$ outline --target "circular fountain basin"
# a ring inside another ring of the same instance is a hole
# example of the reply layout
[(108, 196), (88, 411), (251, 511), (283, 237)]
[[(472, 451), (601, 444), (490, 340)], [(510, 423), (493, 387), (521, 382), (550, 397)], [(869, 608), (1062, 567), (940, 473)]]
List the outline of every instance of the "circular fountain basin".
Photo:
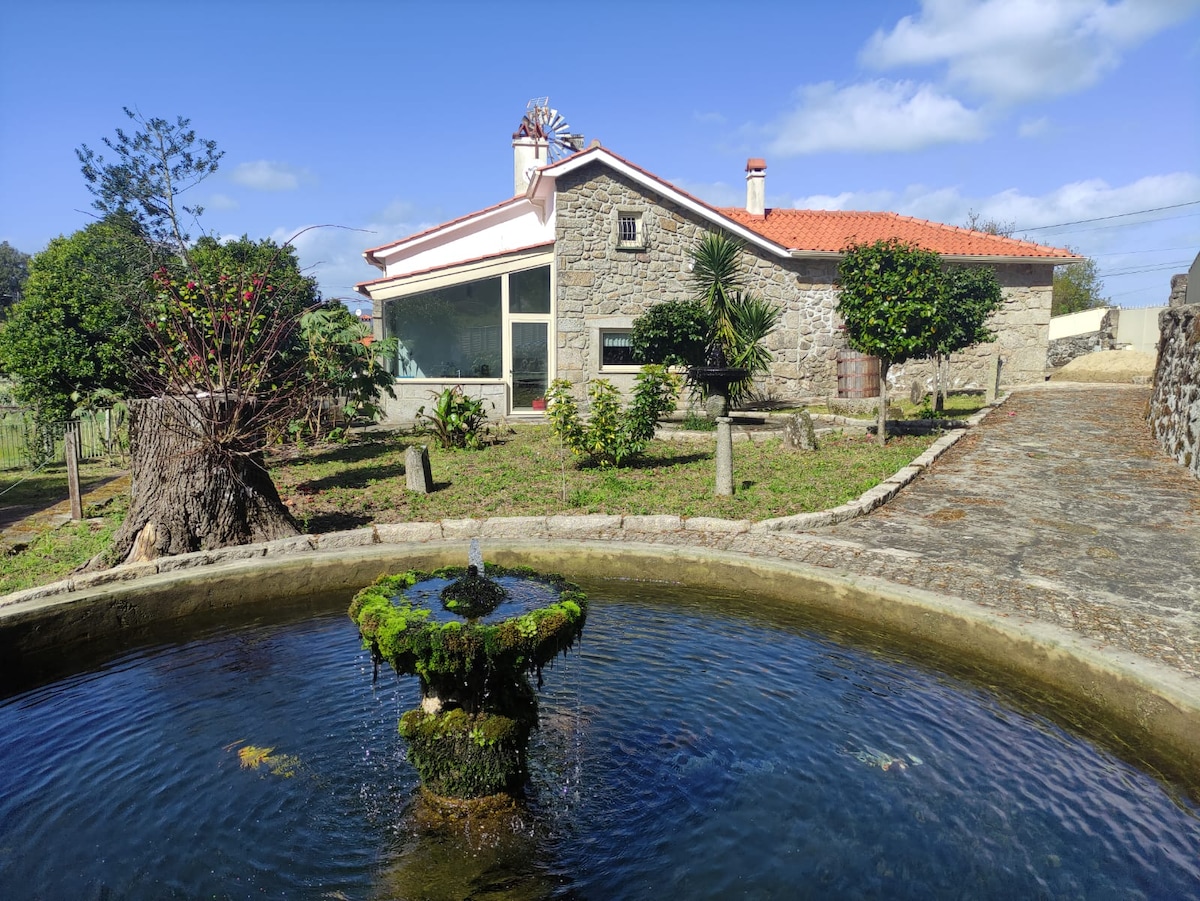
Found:
[(602, 581), (580, 578), (592, 602), (583, 645), (556, 663), (555, 677), (541, 695), (541, 726), (531, 751), (529, 798), (506, 822), (481, 821), (450, 832), (425, 832), (413, 818), (416, 781), (396, 730), (397, 717), (418, 700), (414, 680), (371, 679), (371, 662), (344, 612), (349, 593), (225, 612), (241, 624), (204, 629), (186, 618), (142, 647), (116, 655), (76, 656), (76, 672), (0, 700), (0, 897), (158, 898), (167, 897), (487, 898), (970, 897), (1184, 898), (1200, 895), (1200, 815), (1182, 790), (1149, 776), (1061, 723), (1076, 712), (1014, 684), (995, 692), (983, 687), (960, 658), (911, 654), (849, 622), (816, 616), (793, 601), (652, 582)]

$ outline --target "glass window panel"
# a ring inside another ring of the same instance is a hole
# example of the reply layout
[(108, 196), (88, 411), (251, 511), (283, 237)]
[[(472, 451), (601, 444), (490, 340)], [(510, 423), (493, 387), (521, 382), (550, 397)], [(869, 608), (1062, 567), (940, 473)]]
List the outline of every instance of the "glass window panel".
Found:
[(514, 322), (512, 326), (512, 346), (513, 370), (512, 387), (514, 408), (530, 408), (535, 406), (535, 402), (543, 402), (548, 379), (548, 325), (543, 322), (526, 323)]
[(601, 367), (620, 366), (634, 366), (638, 365), (633, 356), (631, 331), (602, 331), (601, 336)]
[(400, 339), (394, 373), (399, 378), (502, 378), (502, 311), (500, 278), (492, 278), (448, 287), (385, 303), (385, 335)]
[(546, 266), (509, 274), (509, 305), (511, 313), (546, 314), (550, 313), (550, 267)]

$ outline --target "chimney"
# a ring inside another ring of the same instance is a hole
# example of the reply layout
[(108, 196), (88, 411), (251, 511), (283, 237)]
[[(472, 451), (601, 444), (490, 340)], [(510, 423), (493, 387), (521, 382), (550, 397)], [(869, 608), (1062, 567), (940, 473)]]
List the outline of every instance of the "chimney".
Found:
[(527, 189), (532, 177), (533, 171), (547, 162), (547, 142), (543, 139), (539, 139), (519, 132), (514, 134), (512, 143), (514, 154), (514, 196), (523, 194)]
[(760, 158), (752, 158), (747, 160), (746, 169), (746, 182), (747, 186), (746, 201), (746, 209), (749, 214), (757, 216), (765, 216), (765, 169), (767, 168), (765, 160)]

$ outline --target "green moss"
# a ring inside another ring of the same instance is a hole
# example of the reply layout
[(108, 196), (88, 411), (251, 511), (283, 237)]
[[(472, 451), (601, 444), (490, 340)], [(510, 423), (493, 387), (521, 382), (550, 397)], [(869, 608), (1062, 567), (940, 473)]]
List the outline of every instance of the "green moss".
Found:
[(457, 676), (481, 669), (536, 672), (570, 648), (582, 630), (586, 616), (586, 596), (579, 588), (557, 575), (540, 575), (526, 568), (510, 570), (488, 565), (487, 574), (493, 577), (511, 575), (536, 579), (558, 590), (560, 600), (533, 611), (493, 624), (451, 622), (443, 624), (429, 621), (430, 609), (415, 607), (401, 597), (402, 593), (420, 581), (432, 578), (453, 578), (465, 572), (462, 568), (445, 568), (430, 574), (414, 572), (385, 576), (358, 592), (350, 606), (349, 615), (359, 628), (364, 643), (401, 674), (418, 675), (427, 680)]
[(416, 708), (405, 713), (400, 722), (400, 733), (409, 744), (409, 757), (427, 790), (446, 797), (469, 798), (519, 790), (526, 779), (526, 754), (530, 725), (517, 719), (490, 713), (469, 714), (460, 708), (433, 715)]

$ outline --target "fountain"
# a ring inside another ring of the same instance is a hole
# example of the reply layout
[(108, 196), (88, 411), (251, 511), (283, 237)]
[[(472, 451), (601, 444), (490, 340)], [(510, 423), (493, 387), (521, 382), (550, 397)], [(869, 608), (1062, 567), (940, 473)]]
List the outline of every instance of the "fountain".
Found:
[[(0, 691), (0, 897), (157, 898), (169, 896), (517, 898), (794, 897), (987, 898), (1036, 897), (1185, 898), (1200, 887), (1200, 810), (1189, 797), (1063, 727), (1079, 706), (1051, 707), (1040, 697), (988, 671), (967, 682), (972, 662), (891, 643), (874, 631), (811, 613), (801, 592), (747, 595), (721, 589), (672, 563), (692, 584), (588, 578), (587, 643), (561, 660), (539, 696), (539, 728), (530, 734), (524, 797), (504, 823), (466, 811), (458, 829), (432, 832), (417, 822), (421, 779), (396, 720), (425, 700), (418, 679), (372, 679), (372, 655), (345, 616), (346, 596), (225, 609), (220, 630), (183, 619), (149, 645), (72, 658), (78, 670), (48, 683)], [(447, 615), (440, 595), (458, 577), (445, 575), (406, 588), (411, 607)], [(517, 593), (502, 575), (495, 580), (510, 593), (480, 623), (504, 621)], [(649, 577), (651, 567), (610, 556), (605, 568)], [(241, 589), (263, 576), (248, 570)]]
[[(530, 735), (537, 722), (537, 702), (528, 678), (534, 672), (541, 688), (543, 668), (573, 645), (585, 625), (587, 598), (576, 586), (556, 575), (541, 575), (528, 568), (484, 567), (478, 541), (473, 539), (467, 568), (445, 568), (432, 573), (413, 571), (382, 577), (356, 595), (348, 611), (377, 667), (386, 660), (398, 674), (420, 677), (421, 704), (401, 717), (400, 731), (409, 744), (409, 756), (426, 790), (441, 799), (477, 799), (501, 793), (518, 794), (527, 779), (526, 758)], [(454, 618), (438, 622), (433, 606), (421, 606), (436, 590), (444, 610)]]

